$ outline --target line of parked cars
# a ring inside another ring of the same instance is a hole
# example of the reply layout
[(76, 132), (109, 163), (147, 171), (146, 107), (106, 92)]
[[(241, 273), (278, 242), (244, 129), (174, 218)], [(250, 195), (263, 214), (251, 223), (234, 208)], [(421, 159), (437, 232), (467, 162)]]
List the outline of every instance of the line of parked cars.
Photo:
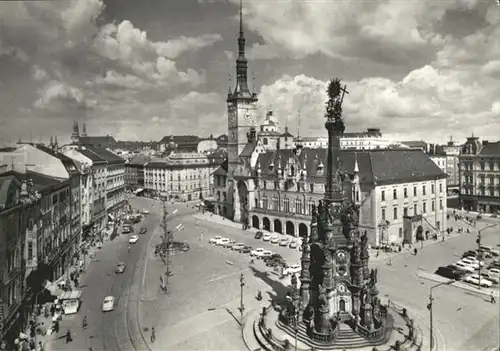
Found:
[(272, 251), (261, 248), (254, 248), (243, 243), (238, 243), (234, 240), (233, 240), (219, 236), (216, 236), (209, 239), (209, 243), (218, 246), (224, 247), (240, 253), (244, 253), (249, 254), (252, 258), (261, 259), (264, 261), (267, 267), (283, 267), (282, 275), (296, 274), (300, 273), (301, 268), (300, 264), (296, 264), (288, 265), (281, 255), (272, 252)]
[[(450, 279), (460, 280), (473, 285), (484, 287), (491, 287), (495, 284), (498, 284), (500, 280), (500, 260), (497, 258), (492, 260), (492, 261), (488, 266), (482, 258), (489, 258), (498, 257), (499, 255), (497, 251), (489, 247), (481, 246), (477, 251), (471, 250), (465, 252), (460, 260), (448, 266), (439, 267), (434, 273)], [(481, 272), (478, 271), (481, 266)]]
[(280, 236), (276, 234), (264, 233), (262, 231), (258, 231), (255, 235), (254, 238), (258, 240), (262, 239), (265, 242), (269, 242), (273, 244), (277, 244), (280, 246), (284, 247), (288, 247), (292, 249), (297, 249), (298, 247), (300, 251), (301, 249), (300, 241), (297, 239), (284, 237), (280, 237)]

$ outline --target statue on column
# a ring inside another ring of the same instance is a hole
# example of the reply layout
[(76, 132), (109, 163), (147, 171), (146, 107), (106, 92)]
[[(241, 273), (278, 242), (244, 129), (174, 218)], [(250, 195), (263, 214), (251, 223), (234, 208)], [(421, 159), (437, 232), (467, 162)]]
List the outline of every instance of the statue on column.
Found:
[(329, 308), (327, 299), (326, 294), (326, 289), (321, 285), (319, 285), (318, 290), (318, 310), (320, 318), (320, 324), (317, 329), (317, 330), (323, 334), (327, 334), (331, 332), (332, 328), (329, 317)]

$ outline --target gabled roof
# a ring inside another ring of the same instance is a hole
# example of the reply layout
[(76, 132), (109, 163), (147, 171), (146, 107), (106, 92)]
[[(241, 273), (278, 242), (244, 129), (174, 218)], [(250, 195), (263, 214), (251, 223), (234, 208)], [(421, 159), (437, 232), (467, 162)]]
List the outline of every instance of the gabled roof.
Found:
[(484, 142), (483, 140), (483, 146), (480, 152), (479, 153), (480, 156), (491, 157), (491, 156), (496, 157), (500, 157), (500, 141), (498, 142)]
[[(355, 158), (357, 158), (360, 182), (371, 183), (375, 182), (380, 185), (446, 178), (446, 174), (426, 155), (419, 149), (396, 149), (390, 150), (382, 149), (358, 151), (354, 150), (339, 150), (339, 157), (342, 170), (350, 174), (354, 173)], [(279, 167), (285, 168), (289, 160), (292, 160), (295, 172), (299, 172), (305, 168), (307, 175), (306, 181), (313, 182), (315, 177), (325, 177), (327, 168), (327, 149), (323, 148), (314, 149), (303, 148), (299, 155), (294, 149), (280, 150), (271, 150), (259, 155), (257, 165), (261, 166), (261, 175), (263, 179), (273, 180)], [(270, 164), (274, 166), (271, 170)], [(324, 167), (319, 167), (321, 163)]]
[(226, 158), (223, 163), (211, 174), (216, 175), (218, 175), (227, 176), (228, 166), (228, 161)]
[(121, 163), (125, 163), (125, 160), (119, 156), (108, 150), (102, 148), (92, 147), (87, 147), (87, 150), (93, 153), (103, 160), (109, 163), (116, 164)]
[(133, 165), (139, 165), (139, 166), (143, 165), (152, 159), (148, 156), (143, 154), (138, 154), (133, 157), (133, 158), (129, 160), (128, 164)]
[(170, 142), (172, 142), (179, 145), (198, 143), (200, 141), (200, 137), (193, 135), (170, 135), (164, 137), (160, 140), (159, 144), (166, 144)]
[(79, 143), (86, 146), (88, 145), (96, 147), (105, 148), (113, 148), (116, 144), (116, 140), (111, 136), (108, 135), (104, 136), (80, 136), (79, 139)]
[(78, 150), (80, 153), (91, 160), (95, 163), (104, 163), (105, 161), (104, 159), (90, 150), (88, 149), (81, 149), (83, 150)]
[(245, 145), (242, 151), (239, 156), (242, 157), (250, 157), (255, 149), (257, 144), (257, 143), (256, 139), (255, 141), (249, 142)]

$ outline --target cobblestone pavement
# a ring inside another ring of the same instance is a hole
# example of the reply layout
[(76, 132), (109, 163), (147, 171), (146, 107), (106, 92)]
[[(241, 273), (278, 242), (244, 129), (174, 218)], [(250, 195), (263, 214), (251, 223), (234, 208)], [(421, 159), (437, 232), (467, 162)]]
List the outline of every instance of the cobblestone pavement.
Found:
[[(220, 235), (257, 247), (261, 247), (282, 254), (289, 263), (300, 262), (300, 252), (255, 240), (252, 231), (242, 231), (241, 226), (219, 218), (199, 214), (188, 216), (172, 218), (170, 225), (174, 227), (181, 222), (185, 226), (185, 230), (176, 234), (176, 240), (185, 241), (192, 245), (189, 252), (172, 257), (172, 272), (170, 289), (168, 295), (160, 294), (141, 303), (141, 326), (147, 328), (156, 327), (156, 340), (151, 347), (155, 350), (202, 350), (207, 349), (230, 350), (244, 349), (237, 321), (239, 314), (238, 308), (240, 295), (239, 275), (242, 271), (245, 276), (244, 301), (248, 311), (259, 308), (268, 301), (257, 303), (254, 297), (258, 289), (262, 289), (265, 296), (272, 298), (283, 293), (283, 286), (290, 283), (280, 281), (276, 274), (259, 262), (254, 270), (249, 264), (250, 257), (207, 243), (210, 237)], [(439, 266), (449, 264), (457, 260), (461, 253), (474, 247), (475, 234), (451, 236), (443, 242), (428, 241), (416, 256), (407, 251), (392, 256), (392, 265), (388, 265), (386, 259), (372, 260), (371, 267), (379, 269), (379, 287), (382, 297), (407, 307), (425, 332), (429, 327), (429, 314), (427, 308), (429, 288), (436, 283), (419, 277), (417, 273), (421, 271), (433, 272)], [(498, 335), (493, 327), (497, 313), (482, 295), (452, 286), (444, 286), (434, 290), (434, 328), (439, 350), (478, 350), (498, 342)], [(164, 268), (156, 258), (149, 261), (145, 279), (153, 276), (156, 283)], [(495, 245), (499, 238), (494, 229), (483, 232), (484, 245)], [(478, 230), (487, 223), (478, 222)], [(152, 242), (161, 240), (155, 236)], [(203, 230), (203, 242), (200, 234)]]

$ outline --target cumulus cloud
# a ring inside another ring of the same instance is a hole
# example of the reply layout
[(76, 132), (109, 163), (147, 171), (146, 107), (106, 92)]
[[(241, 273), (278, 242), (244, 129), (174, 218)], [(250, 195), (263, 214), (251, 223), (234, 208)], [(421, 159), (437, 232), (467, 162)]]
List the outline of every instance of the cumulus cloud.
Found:
[(48, 79), (49, 77), (46, 71), (39, 66), (38, 65), (34, 65), (32, 69), (32, 76), (34, 80), (39, 81), (43, 81)]
[(88, 102), (81, 90), (72, 86), (62, 84), (61, 82), (56, 81), (52, 81), (39, 90), (40, 98), (34, 102), (34, 106), (38, 108), (45, 109), (55, 112), (60, 112), (66, 108), (71, 107), (78, 109), (86, 109), (91, 107), (92, 103)]

